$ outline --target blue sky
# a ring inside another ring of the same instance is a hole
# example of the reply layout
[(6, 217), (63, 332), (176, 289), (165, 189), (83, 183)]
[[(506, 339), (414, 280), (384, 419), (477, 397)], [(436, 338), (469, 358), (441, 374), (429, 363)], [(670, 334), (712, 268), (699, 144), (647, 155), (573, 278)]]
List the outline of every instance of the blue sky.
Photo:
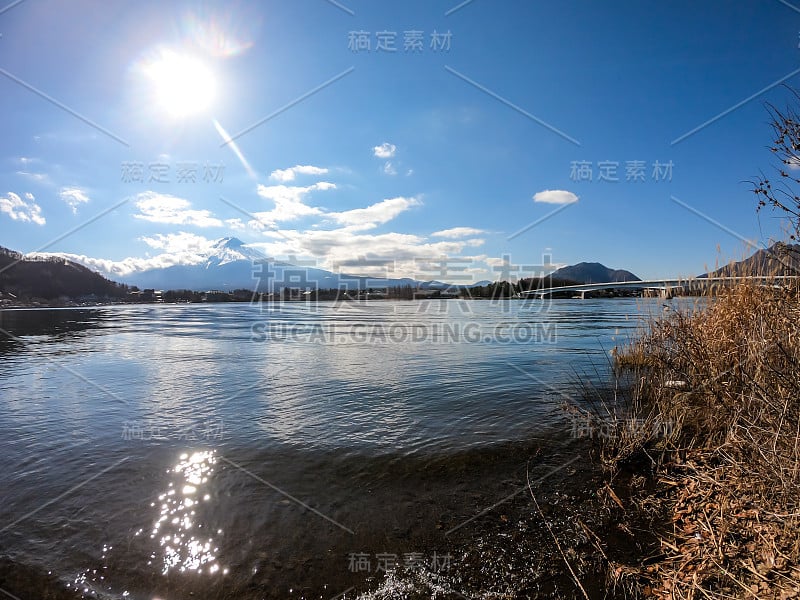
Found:
[(697, 274), (721, 260), (748, 255), (745, 239), (757, 244), (781, 237), (781, 220), (768, 211), (758, 216), (748, 180), (774, 169), (765, 101), (785, 106), (790, 93), (777, 82), (800, 86), (800, 11), (778, 0), (651, 3), (546, 2), (473, 0), (458, 8), (459, 0), (309, 0), (208, 3), (115, 2), (102, 3), (26, 0), (0, 13), (0, 120), (0, 244), (22, 252), (45, 251), (74, 255), (123, 279), (132, 270), (197, 260), (214, 240), (233, 235), (275, 257), (293, 256), (336, 271), (429, 277), (423, 259), (447, 256), (472, 279), (495, 279), (504, 255), (516, 266), (538, 265), (546, 252), (560, 265), (593, 260), (649, 278)]

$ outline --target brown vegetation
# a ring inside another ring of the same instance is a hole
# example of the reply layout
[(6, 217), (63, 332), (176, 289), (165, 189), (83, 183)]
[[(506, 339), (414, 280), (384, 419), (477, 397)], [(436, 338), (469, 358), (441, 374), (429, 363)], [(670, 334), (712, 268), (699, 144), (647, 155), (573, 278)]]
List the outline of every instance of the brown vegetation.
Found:
[(625, 583), (638, 596), (664, 598), (800, 598), (800, 290), (743, 283), (710, 299), (703, 309), (670, 310), (650, 323), (648, 331), (616, 355), (617, 369), (633, 377), (633, 385), (625, 402), (604, 402), (602, 408), (615, 434), (604, 438), (599, 452), (612, 484), (632, 459), (645, 455), (652, 468), (652, 487), (640, 486), (630, 497), (640, 520), (646, 514), (664, 523), (660, 551), (639, 565), (611, 564), (610, 575), (613, 584)]

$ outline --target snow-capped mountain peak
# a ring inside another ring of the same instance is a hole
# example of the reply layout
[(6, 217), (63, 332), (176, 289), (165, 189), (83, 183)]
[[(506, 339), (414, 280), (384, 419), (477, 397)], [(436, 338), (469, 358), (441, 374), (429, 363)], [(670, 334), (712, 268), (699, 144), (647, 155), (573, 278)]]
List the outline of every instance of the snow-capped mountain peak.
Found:
[(210, 247), (208, 256), (206, 262), (206, 267), (219, 266), (233, 262), (244, 260), (250, 262), (265, 259), (265, 255), (256, 249), (248, 247), (240, 239), (233, 237), (219, 239)]

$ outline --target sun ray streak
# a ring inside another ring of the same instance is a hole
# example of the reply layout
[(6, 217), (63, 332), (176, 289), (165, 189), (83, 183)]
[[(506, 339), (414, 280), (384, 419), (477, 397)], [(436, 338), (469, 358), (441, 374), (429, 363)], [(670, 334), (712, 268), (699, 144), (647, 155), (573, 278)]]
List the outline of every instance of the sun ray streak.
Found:
[(212, 119), (215, 128), (222, 138), (224, 143), (229, 146), (235, 155), (239, 160), (245, 169), (249, 177), (255, 181), (257, 181), (257, 175), (241, 151), (237, 144), (219, 122), (215, 119)]

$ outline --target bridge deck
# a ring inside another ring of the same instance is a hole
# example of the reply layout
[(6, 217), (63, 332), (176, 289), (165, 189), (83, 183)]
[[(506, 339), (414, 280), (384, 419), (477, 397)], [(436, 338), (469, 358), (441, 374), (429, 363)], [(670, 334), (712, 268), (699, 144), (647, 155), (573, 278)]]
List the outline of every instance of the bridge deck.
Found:
[(773, 283), (777, 281), (788, 281), (800, 279), (800, 276), (732, 276), (728, 277), (691, 278), (675, 279), (647, 280), (618, 282), (606, 282), (570, 285), (523, 291), (520, 295), (533, 295), (540, 296), (560, 292), (583, 292), (607, 289), (651, 289), (666, 290), (687, 288), (692, 289), (698, 289), (713, 284), (725, 283), (729, 284), (744, 281), (757, 281)]

